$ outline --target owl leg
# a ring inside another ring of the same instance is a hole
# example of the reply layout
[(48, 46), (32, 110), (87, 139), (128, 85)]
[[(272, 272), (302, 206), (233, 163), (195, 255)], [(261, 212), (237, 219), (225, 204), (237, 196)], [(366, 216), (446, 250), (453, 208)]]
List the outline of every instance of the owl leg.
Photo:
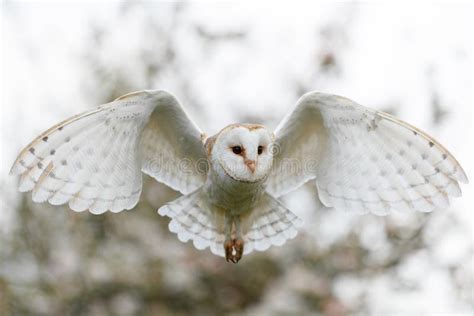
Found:
[(225, 240), (224, 245), (226, 260), (228, 262), (234, 262), (233, 249), (233, 243), (231, 235), (232, 235), (232, 216), (226, 216), (225, 220), (225, 224), (224, 231), (226, 237)]
[(236, 216), (235, 218), (234, 216), (235, 233), (234, 240), (234, 248), (235, 252), (234, 259), (236, 260), (235, 264), (236, 263), (242, 258), (244, 247), (244, 241), (241, 235), (241, 226), (240, 217)]
[(225, 228), (225, 232), (226, 238), (224, 244), (225, 253), (227, 262), (237, 263), (241, 259), (243, 252), (244, 242), (241, 236), (240, 227), (240, 218), (232, 216), (229, 216), (226, 220)]

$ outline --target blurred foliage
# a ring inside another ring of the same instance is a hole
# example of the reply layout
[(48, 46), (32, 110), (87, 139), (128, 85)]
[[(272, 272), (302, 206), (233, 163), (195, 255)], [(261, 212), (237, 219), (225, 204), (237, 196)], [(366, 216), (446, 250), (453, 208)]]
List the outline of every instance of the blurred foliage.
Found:
[[(11, 265), (11, 274), (0, 283), (4, 296), (1, 302), (5, 312), (12, 315), (189, 315), (221, 315), (245, 310), (259, 304), (275, 283), (284, 278), (289, 271), (301, 271), (315, 284), (298, 283), (293, 285), (300, 304), (298, 308), (300, 312), (320, 310), (326, 314), (338, 315), (351, 309), (338, 300), (331, 287), (332, 282), (341, 274), (365, 275), (383, 272), (396, 266), (408, 254), (424, 246), (420, 235), (423, 225), (402, 228), (386, 227), (387, 236), (393, 245), (392, 254), (382, 262), (374, 263), (367, 262), (368, 252), (360, 243), (356, 231), (324, 251), (312, 245), (310, 251), (304, 234), (275, 252), (255, 253), (246, 257), (237, 265), (232, 265), (206, 251), (197, 251), (189, 244), (181, 244), (174, 235), (167, 231), (166, 219), (157, 217), (156, 210), (159, 206), (150, 204), (145, 195), (133, 211), (116, 214), (109, 213), (99, 216), (68, 211), (66, 207), (53, 207), (35, 204), (25, 194), (18, 206), (18, 229), (11, 238), (6, 258), (2, 258), (2, 262)], [(165, 190), (164, 186), (151, 184), (152, 179), (147, 179), (146, 190), (150, 192), (158, 189)], [(158, 204), (175, 197), (176, 193), (169, 191)]]

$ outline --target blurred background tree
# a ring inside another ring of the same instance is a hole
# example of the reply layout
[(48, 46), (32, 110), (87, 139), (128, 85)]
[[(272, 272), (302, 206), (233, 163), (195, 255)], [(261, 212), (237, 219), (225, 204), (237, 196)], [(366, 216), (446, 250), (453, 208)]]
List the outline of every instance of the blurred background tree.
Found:
[(311, 90), (334, 92), (399, 116), (431, 132), (450, 148), (471, 173), (472, 148), (466, 148), (462, 136), (472, 131), (471, 107), (472, 63), (472, 31), (465, 28), (473, 19), (462, 4), (415, 7), (409, 14), (402, 6), (359, 4), (320, 4), (305, 8), (278, 6), (175, 2), (162, 3), (130, 1), (119, 3), (78, 5), (37, 4), (8, 1), (3, 4), (5, 57), (3, 74), (2, 129), (2, 205), (0, 219), (0, 315), (198, 315), (377, 314), (470, 313), (473, 309), (473, 258), (471, 196), (466, 196), (446, 211), (429, 214), (394, 214), (384, 218), (371, 215), (353, 216), (322, 207), (311, 182), (282, 200), (308, 223), (297, 238), (280, 247), (247, 256), (237, 265), (231, 265), (207, 251), (198, 251), (189, 244), (182, 244), (167, 228), (168, 220), (159, 216), (155, 210), (180, 194), (146, 176), (141, 201), (133, 211), (98, 216), (70, 211), (67, 207), (32, 203), (29, 194), (15, 194), (15, 180), (5, 176), (15, 155), (33, 136), (59, 120), (94, 105), (104, 103), (130, 91), (152, 88), (166, 89), (177, 95), (200, 127), (211, 135), (230, 122), (255, 122), (275, 126), (300, 95)]

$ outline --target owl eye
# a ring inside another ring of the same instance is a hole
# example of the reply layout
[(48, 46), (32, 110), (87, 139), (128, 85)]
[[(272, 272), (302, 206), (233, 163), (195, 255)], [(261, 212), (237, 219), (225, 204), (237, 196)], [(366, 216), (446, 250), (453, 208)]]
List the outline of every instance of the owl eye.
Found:
[(242, 147), (240, 146), (233, 146), (232, 149), (233, 153), (238, 155), (242, 153)]
[(258, 146), (258, 155), (261, 155), (263, 152), (263, 146)]

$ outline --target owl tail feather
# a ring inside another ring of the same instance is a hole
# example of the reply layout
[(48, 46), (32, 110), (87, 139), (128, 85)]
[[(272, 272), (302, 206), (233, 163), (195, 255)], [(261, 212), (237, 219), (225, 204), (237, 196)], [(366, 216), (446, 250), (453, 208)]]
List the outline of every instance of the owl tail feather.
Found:
[(268, 194), (265, 194), (248, 220), (250, 223), (249, 228), (244, 236), (245, 246), (244, 254), (251, 252), (252, 250), (263, 251), (267, 250), (271, 246), (280, 246), (297, 236), (297, 227), (302, 226), (303, 222), (280, 202)]
[[(226, 214), (213, 212), (206, 195), (203, 190), (199, 189), (191, 193), (181, 197), (161, 207), (158, 211), (160, 215), (170, 217), (169, 230), (177, 234), (179, 241), (186, 242), (192, 239), (194, 247), (200, 250), (209, 247), (213, 254), (225, 257), (224, 247), (225, 237), (224, 228)], [(264, 194), (254, 210), (240, 216), (244, 246), (244, 255), (256, 250), (261, 251), (267, 250), (271, 245), (278, 246), (282, 245), (288, 240), (294, 238), (297, 234), (297, 227), (303, 223), (300, 219), (277, 200), (268, 194)]]
[(207, 203), (207, 197), (201, 189), (183, 196), (161, 207), (158, 211), (160, 215), (170, 217), (169, 230), (174, 233), (176, 233), (179, 240), (185, 242), (192, 240), (194, 247), (200, 250), (210, 247), (211, 252), (220, 256), (225, 256), (223, 245), (225, 237), (223, 228), (218, 229), (218, 220)]

